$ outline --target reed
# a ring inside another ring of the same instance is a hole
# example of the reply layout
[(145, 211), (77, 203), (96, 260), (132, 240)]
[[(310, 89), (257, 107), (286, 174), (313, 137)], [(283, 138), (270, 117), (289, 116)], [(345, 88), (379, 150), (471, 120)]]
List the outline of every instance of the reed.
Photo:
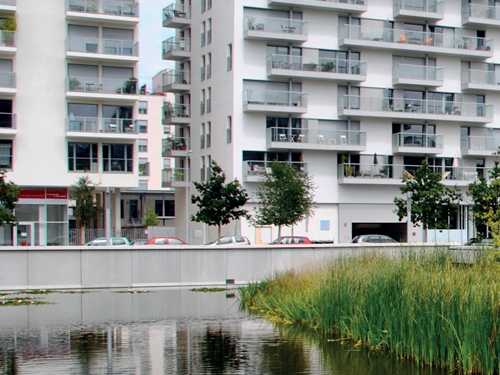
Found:
[(422, 255), (410, 253), (396, 259), (373, 253), (355, 257), (338, 259), (324, 266), (302, 272), (291, 271), (277, 274), (273, 277), (259, 284), (253, 284), (240, 289), (242, 307), (269, 318), (274, 322), (304, 324), (322, 333), (376, 350), (384, 350), (403, 360), (414, 360), (417, 364), (445, 368), (467, 374), (479, 373), (488, 374), (500, 374), (500, 300), (499, 263), (493, 263), (484, 258), (478, 258), (474, 264), (457, 264), (444, 252)]

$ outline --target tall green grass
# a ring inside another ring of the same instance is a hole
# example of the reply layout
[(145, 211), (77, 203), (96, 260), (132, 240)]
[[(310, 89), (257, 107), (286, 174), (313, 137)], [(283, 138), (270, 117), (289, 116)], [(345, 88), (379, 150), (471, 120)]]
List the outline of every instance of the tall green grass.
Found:
[(417, 364), (448, 368), (466, 374), (480, 373), (497, 375), (500, 371), (500, 269), (499, 263), (491, 263), (485, 258), (477, 258), (475, 264), (471, 265), (453, 263), (451, 258), (444, 253), (417, 256), (411, 253), (398, 259), (372, 254), (334, 260), (330, 264), (300, 272), (289, 272), (278, 274), (272, 279), (240, 289), (242, 307), (281, 323), (301, 323), (326, 334), (335, 334), (339, 339), (352, 340), (354, 345), (365, 345), (376, 350), (387, 350), (399, 359), (414, 360)]

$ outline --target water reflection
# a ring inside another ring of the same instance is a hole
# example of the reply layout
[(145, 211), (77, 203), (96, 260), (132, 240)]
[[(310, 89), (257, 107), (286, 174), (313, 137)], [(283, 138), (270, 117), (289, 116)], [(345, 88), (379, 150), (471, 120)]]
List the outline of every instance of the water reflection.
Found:
[(258, 374), (273, 375), (281, 374), (394, 375), (398, 374), (440, 375), (445, 373), (416, 367), (393, 360), (385, 354), (355, 350), (349, 345), (331, 341), (301, 327), (291, 326), (276, 328), (265, 321), (239, 311), (237, 300), (224, 293), (196, 293), (188, 290), (172, 288), (145, 294), (114, 293), (110, 291), (102, 291), (85, 294), (52, 294), (44, 297), (51, 305), (0, 308), (0, 375), (24, 374), (135, 374), (148, 375), (171, 374), (175, 375), (196, 374)]

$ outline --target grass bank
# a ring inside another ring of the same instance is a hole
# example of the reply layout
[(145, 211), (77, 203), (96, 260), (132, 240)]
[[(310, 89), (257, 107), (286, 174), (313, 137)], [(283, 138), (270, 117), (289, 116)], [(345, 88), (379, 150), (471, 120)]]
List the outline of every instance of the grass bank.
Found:
[(375, 350), (385, 350), (400, 359), (414, 360), (417, 364), (448, 368), (467, 374), (477, 373), (490, 374), (500, 374), (500, 264), (488, 262), (488, 257), (480, 257), (474, 265), (456, 264), (444, 253), (421, 256), (408, 256), (396, 260), (383, 255), (367, 254), (357, 257), (338, 259), (328, 264), (298, 272), (293, 271), (277, 274), (274, 278), (240, 289), (242, 307), (267, 317), (274, 322), (303, 324), (325, 334), (332, 335), (342, 340), (349, 340), (355, 346), (366, 346)]

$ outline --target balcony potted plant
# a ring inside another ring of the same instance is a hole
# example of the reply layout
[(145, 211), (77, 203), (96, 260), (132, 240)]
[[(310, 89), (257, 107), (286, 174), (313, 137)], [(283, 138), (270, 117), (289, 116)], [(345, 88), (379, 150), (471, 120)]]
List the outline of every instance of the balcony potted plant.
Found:
[(335, 69), (336, 66), (334, 62), (330, 61), (324, 63), (322, 67), (322, 71), (326, 72), (330, 72)]
[(138, 79), (134, 77), (130, 77), (125, 83), (124, 88), (124, 93), (128, 93), (135, 94), (137, 93), (137, 85)]
[(2, 30), (2, 42), (7, 46), (13, 46), (14, 44), (14, 32), (16, 31), (17, 27), (17, 21), (14, 15), (10, 15), (3, 19), (3, 20), (0, 26), (0, 30)]
[(77, 90), (81, 88), (81, 82), (76, 78), (70, 78), (69, 83), (70, 87), (70, 91), (72, 91)]

